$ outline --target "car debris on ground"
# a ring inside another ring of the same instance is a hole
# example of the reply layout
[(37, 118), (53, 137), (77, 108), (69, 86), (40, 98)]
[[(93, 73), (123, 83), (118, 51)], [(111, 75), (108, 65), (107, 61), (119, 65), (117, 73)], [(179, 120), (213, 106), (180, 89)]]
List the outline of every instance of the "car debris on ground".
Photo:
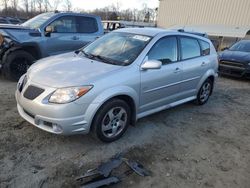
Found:
[[(81, 188), (97, 188), (99, 187), (112, 185), (121, 182), (125, 177), (134, 172), (138, 175), (143, 177), (152, 175), (151, 174), (151, 172), (143, 167), (143, 165), (136, 161), (131, 160), (123, 157), (121, 156), (123, 155), (120, 154), (116, 155), (108, 161), (101, 164), (97, 167), (98, 168), (88, 170), (83, 176), (77, 178), (76, 180), (80, 182), (81, 186)], [(124, 171), (117, 173), (112, 173), (113, 171), (114, 170), (119, 168), (124, 164), (129, 168)]]

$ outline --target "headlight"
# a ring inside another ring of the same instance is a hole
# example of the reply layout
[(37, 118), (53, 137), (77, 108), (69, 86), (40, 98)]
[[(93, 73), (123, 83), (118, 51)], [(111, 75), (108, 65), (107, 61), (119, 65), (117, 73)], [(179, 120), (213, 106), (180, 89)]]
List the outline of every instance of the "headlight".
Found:
[(248, 63), (248, 66), (250, 66), (250, 63)]
[(79, 98), (88, 92), (93, 86), (79, 86), (81, 87), (76, 87), (62, 88), (58, 89), (50, 96), (49, 101), (49, 102), (54, 103), (62, 104), (71, 102)]

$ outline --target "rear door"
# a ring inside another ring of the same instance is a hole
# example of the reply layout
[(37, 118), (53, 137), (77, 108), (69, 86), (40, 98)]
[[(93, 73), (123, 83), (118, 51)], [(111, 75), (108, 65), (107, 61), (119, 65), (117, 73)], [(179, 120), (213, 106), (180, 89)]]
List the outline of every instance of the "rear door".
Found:
[(199, 82), (202, 77), (206, 72), (208, 70), (209, 64), (209, 60), (207, 55), (209, 55), (210, 51), (209, 43), (206, 42), (192, 37), (181, 36), (180, 35), (179, 40), (181, 55), (181, 60), (183, 63), (182, 80), (183, 78), (181, 85), (181, 90), (182, 98), (186, 98), (188, 97), (195, 96), (197, 92), (197, 87)]
[(79, 44), (80, 46), (78, 47), (82, 47), (87, 44), (93, 41), (99, 37), (100, 37), (100, 30), (98, 24), (97, 19), (93, 17), (83, 16), (77, 16), (77, 23), (78, 35), (80, 43)]
[(178, 94), (180, 90), (180, 86), (182, 66), (182, 62), (178, 62), (178, 51), (177, 38), (174, 36), (168, 36), (158, 40), (149, 52), (147, 56), (149, 60), (158, 60), (162, 62), (162, 66), (160, 69), (150, 70), (141, 70), (141, 86), (140, 107), (140, 113), (160, 107), (178, 100)]

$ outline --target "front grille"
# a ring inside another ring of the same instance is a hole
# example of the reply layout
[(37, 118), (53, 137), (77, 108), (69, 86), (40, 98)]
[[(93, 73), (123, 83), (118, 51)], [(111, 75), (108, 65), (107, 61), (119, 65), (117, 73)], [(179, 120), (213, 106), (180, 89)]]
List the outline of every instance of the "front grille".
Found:
[(235, 67), (239, 67), (243, 68), (244, 66), (244, 64), (236, 62), (226, 61), (220, 61), (220, 64), (231, 66)]
[(37, 97), (44, 92), (44, 89), (39, 88), (35, 86), (30, 85), (29, 87), (28, 85), (28, 87), (24, 93), (24, 97), (28, 99), (33, 100)]

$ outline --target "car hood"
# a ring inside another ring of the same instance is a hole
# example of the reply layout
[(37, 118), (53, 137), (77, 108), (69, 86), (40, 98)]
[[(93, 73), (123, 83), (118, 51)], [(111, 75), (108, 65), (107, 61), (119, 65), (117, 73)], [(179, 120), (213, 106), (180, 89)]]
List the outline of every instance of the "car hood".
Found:
[(82, 55), (78, 55), (73, 52), (64, 54), (50, 57), (40, 60), (36, 63), (31, 66), (27, 73), (29, 79), (36, 83), (47, 86), (57, 88), (74, 86), (87, 85), (91, 84), (98, 79), (105, 78), (105, 75), (110, 75), (110, 73), (117, 70), (122, 68), (121, 66), (108, 64), (97, 61), (91, 60), (87, 58)]
[(31, 40), (33, 36), (34, 37), (38, 37), (42, 35), (41, 34), (38, 30), (25, 27), (21, 25), (5, 24), (0, 24), (0, 33), (5, 37), (7, 37), (17, 42), (26, 42)]
[(30, 28), (22, 26), (22, 25), (7, 24), (0, 24), (0, 29), (9, 29), (24, 30), (29, 30)]
[(250, 53), (248, 52), (246, 52), (234, 51), (227, 50), (225, 51), (224, 52), (220, 54), (220, 60), (234, 61), (236, 62), (249, 63), (250, 61)]

